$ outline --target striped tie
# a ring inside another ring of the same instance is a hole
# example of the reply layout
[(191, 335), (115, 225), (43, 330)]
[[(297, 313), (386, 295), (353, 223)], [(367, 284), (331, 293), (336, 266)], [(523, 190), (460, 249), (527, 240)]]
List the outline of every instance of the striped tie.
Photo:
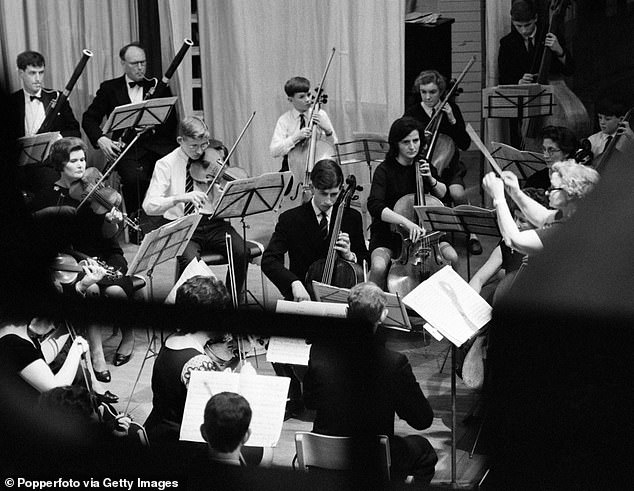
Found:
[[(192, 159), (188, 159), (186, 170), (186, 176), (185, 193), (193, 192), (193, 178), (191, 177), (190, 168), (193, 161)], [(195, 207), (192, 202), (185, 203), (184, 211), (184, 215), (189, 215), (194, 211)]]
[(321, 213), (321, 218), (319, 222), (320, 231), (322, 239), (326, 239), (328, 235), (328, 223), (327, 214), (324, 212)]

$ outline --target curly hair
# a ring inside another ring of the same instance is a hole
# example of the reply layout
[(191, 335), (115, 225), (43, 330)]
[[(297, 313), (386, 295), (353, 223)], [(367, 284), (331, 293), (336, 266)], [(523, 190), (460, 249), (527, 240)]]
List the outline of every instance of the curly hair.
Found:
[(414, 82), (412, 91), (417, 95), (420, 91), (420, 87), (427, 84), (432, 83), (437, 85), (441, 96), (443, 96), (447, 88), (447, 79), (436, 70), (425, 70), (420, 73)]
[(552, 174), (557, 173), (560, 177), (561, 181), (560, 186), (567, 194), (570, 199), (582, 199), (590, 193), (599, 180), (599, 173), (595, 170), (587, 166), (578, 163), (572, 159), (561, 161), (552, 165)]
[(58, 386), (39, 395), (39, 407), (47, 414), (55, 413), (59, 416), (89, 420), (94, 413), (92, 397), (85, 386)]
[(207, 305), (222, 309), (226, 308), (230, 302), (230, 297), (226, 287), (223, 282), (214, 277), (210, 277), (197, 275), (190, 278), (179, 287), (176, 294), (175, 303), (182, 305)]

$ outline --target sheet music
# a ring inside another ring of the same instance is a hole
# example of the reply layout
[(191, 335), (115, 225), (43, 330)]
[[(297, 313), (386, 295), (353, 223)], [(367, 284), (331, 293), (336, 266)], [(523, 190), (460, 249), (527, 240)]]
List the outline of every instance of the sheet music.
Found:
[(216, 277), (211, 269), (204, 261), (194, 257), (187, 266), (165, 299), (164, 303), (169, 304), (174, 304), (178, 288), (187, 280), (195, 276)]
[[(135, 103), (131, 103), (118, 106), (111, 112), (101, 131), (105, 134), (124, 129), (133, 126), (147, 126), (161, 124), (167, 117), (177, 98), (177, 96), (171, 97), (150, 99)], [(139, 120), (140, 121), (136, 121), (140, 111), (144, 111)]]
[(151, 126), (159, 124), (166, 120), (177, 99), (176, 95), (171, 97), (157, 98), (145, 100), (145, 109), (140, 119), (135, 125), (142, 127), (145, 126)]
[(307, 344), (305, 339), (299, 338), (292, 338), (276, 336), (272, 336), (269, 341), (266, 356), (266, 361), (273, 363), (284, 363), (307, 366), (309, 359), (311, 346)]
[(252, 433), (247, 443), (250, 446), (275, 447), (281, 434), (290, 378), (284, 377), (209, 371), (196, 371), (191, 374), (180, 433), (180, 440), (199, 442), (205, 442), (200, 433), (200, 427), (204, 419), (204, 408), (212, 395), (226, 391), (241, 394), (250, 404), (252, 411), (252, 420), (250, 426)]
[(464, 281), (450, 266), (446, 266), (423, 282), (403, 299), (404, 303), (417, 312), (445, 337), (458, 347), (474, 335), (487, 323), (491, 320), (492, 307)]
[(51, 144), (62, 138), (62, 137), (59, 131), (55, 131), (22, 137), (17, 139), (20, 149), (17, 165), (20, 166), (39, 163), (45, 160), (48, 155)]
[(347, 318), (347, 304), (328, 303), (324, 302), (305, 301), (297, 302), (282, 300), (277, 300), (276, 313), (305, 315), (327, 317)]

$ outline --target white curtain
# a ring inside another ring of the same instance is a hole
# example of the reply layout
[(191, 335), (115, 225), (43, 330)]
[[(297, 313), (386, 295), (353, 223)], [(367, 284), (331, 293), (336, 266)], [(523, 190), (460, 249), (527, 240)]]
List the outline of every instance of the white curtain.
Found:
[[(510, 14), (511, 0), (489, 0), (485, 1), (486, 9), (486, 87), (498, 85), (498, 62), (499, 42), (501, 38), (510, 32), (511, 26)], [(505, 142), (509, 142), (508, 125), (505, 120), (497, 119), (486, 119), (486, 135), (484, 141), (490, 148), (490, 141)]]
[(390, 123), (403, 113), (404, 33), (404, 0), (327, 0), (199, 0), (199, 26), (205, 117), (215, 136), (231, 146), (252, 112), (257, 112), (251, 127), (236, 151), (236, 162), (252, 175), (279, 169), (280, 163), (269, 156), (269, 144), (277, 118), (290, 107), (282, 88), (285, 82), (291, 76), (306, 76), (314, 86), (319, 82), (332, 48), (337, 49), (325, 85), (328, 101), (324, 108), (330, 116), (341, 141), (352, 139), (355, 133), (387, 133)]
[[(176, 54), (180, 49), (185, 38), (191, 38), (191, 5), (189, 1), (177, 0), (158, 0), (159, 9), (162, 62), (163, 72), (165, 72)], [(179, 96), (177, 103), (178, 112), (179, 116), (191, 114), (193, 110), (191, 84), (192, 76), (191, 47), (171, 79), (170, 86), (173, 94)]]
[(0, 5), (0, 42), (2, 57), (0, 64), (0, 77), (10, 91), (21, 89), (15, 58), (21, 51), (32, 50), (42, 53), (46, 61), (45, 87), (63, 90), (77, 64), (81, 58), (83, 49), (89, 49), (94, 53), (70, 96), (70, 103), (78, 121), (90, 102), (101, 81), (122, 74), (118, 53), (121, 46), (138, 38), (136, 2), (127, 0), (1, 0)]

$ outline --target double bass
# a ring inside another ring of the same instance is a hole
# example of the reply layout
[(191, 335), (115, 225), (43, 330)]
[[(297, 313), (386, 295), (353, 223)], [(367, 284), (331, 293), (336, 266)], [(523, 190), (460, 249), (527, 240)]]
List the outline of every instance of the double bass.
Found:
[[(549, 75), (553, 54), (552, 50), (544, 46), (537, 76), (536, 83), (543, 85), (548, 85), (552, 86), (554, 104), (552, 114), (545, 117), (532, 117), (524, 121), (522, 125), (522, 146), (523, 150), (541, 151), (541, 143), (540, 134), (543, 127), (549, 125), (562, 126), (568, 128), (576, 135), (589, 135), (592, 129), (592, 125), (586, 109), (580, 100), (569, 88), (561, 76), (554, 77)], [(565, 12), (570, 4), (570, 0), (550, 0), (550, 19), (548, 28), (545, 34), (552, 33), (560, 36), (562, 29)]]
[(326, 258), (321, 258), (315, 261), (310, 265), (306, 274), (305, 281), (309, 293), (313, 299), (314, 295), (312, 285), (312, 281), (318, 281), (322, 283), (343, 288), (350, 288), (362, 281), (364, 277), (363, 270), (358, 264), (342, 259), (335, 248), (341, 228), (344, 210), (350, 207), (351, 202), (355, 197), (355, 193), (364, 189), (357, 185), (356, 179), (354, 175), (350, 175), (346, 180), (347, 187), (339, 196), (335, 205), (337, 211), (330, 239), (328, 251)]
[[(606, 149), (594, 159), (593, 165), (598, 172), (603, 172), (605, 168), (607, 163), (614, 155), (616, 148), (621, 137), (623, 133), (617, 129), (616, 133), (612, 138)], [(634, 111), (634, 107), (628, 110), (621, 120), (621, 122), (625, 121), (629, 122), (633, 111)], [(622, 128), (620, 122), (619, 124), (619, 128)]]

